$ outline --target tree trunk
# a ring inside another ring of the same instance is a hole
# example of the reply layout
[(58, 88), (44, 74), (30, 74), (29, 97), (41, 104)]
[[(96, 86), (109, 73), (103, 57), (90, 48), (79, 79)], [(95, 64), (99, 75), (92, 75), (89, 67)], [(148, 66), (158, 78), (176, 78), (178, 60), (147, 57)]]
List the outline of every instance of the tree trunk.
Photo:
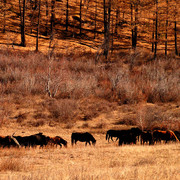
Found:
[(95, 11), (95, 15), (94, 22), (95, 20), (94, 25), (94, 38), (95, 40), (96, 32), (96, 28), (97, 14), (97, 0), (96, 1)]
[(175, 54), (178, 55), (178, 51), (177, 42), (177, 23), (175, 19), (174, 24), (174, 33), (175, 47)]
[(131, 36), (132, 44), (131, 43), (132, 46), (132, 50), (134, 47), (134, 28), (133, 15), (133, 4), (131, 3), (130, 7), (131, 5), (131, 34), (132, 38)]
[(80, 36), (82, 32), (82, 11), (81, 13), (82, 7), (82, 0), (80, 0), (80, 28), (79, 26), (80, 30)]
[(106, 45), (107, 45), (107, 13), (106, 0), (103, 0), (104, 14), (104, 55), (107, 60), (108, 53)]
[(152, 32), (152, 52), (154, 52), (154, 28), (155, 24), (154, 17), (153, 15), (153, 19)]
[(116, 12), (116, 18), (115, 31), (116, 36), (117, 34), (117, 30), (119, 19), (119, 7), (117, 7)]
[(175, 12), (174, 17), (174, 34), (175, 48), (175, 54), (178, 55), (178, 51), (177, 42), (177, 22), (176, 18), (177, 14), (177, 4), (176, 0), (175, 1), (175, 10), (174, 14)]
[(6, 0), (4, 0), (4, 9), (3, 13), (4, 17), (3, 22), (3, 33), (5, 33), (6, 29)]
[(53, 35), (54, 27), (55, 11), (54, 13), (55, 10), (54, 9), (55, 4), (55, 0), (51, 0), (51, 37)]
[(138, 16), (138, 10), (139, 0), (136, 1), (135, 10), (135, 21), (134, 34), (134, 38), (133, 36), (134, 40), (133, 43), (134, 41), (133, 48), (136, 49), (137, 43), (137, 30)]
[(21, 6), (21, 0), (19, 0), (19, 4), (20, 14), (20, 19), (21, 25), (20, 23), (21, 31), (21, 44), (20, 45), (24, 47), (26, 46), (25, 37), (25, 12), (26, 4), (26, 0), (23, 0), (23, 11), (22, 13)]
[(156, 14), (155, 27), (155, 44), (154, 55), (154, 59), (155, 59), (157, 55), (157, 51), (158, 37), (158, 0), (156, 0)]
[(168, 0), (166, 0), (166, 27), (165, 40), (165, 56), (167, 56), (167, 41), (169, 40), (167, 40), (168, 26)]
[(46, 0), (46, 23), (45, 27), (46, 25), (45, 29), (46, 27), (45, 34), (47, 37), (48, 33), (48, 0)]
[(111, 0), (109, 0), (108, 5), (108, 14), (107, 12), (106, 1), (104, 0), (104, 21), (105, 19), (104, 26), (104, 55), (106, 60), (107, 60), (109, 52), (109, 48), (110, 36), (110, 26), (111, 10)]
[(113, 48), (114, 40), (113, 42), (114, 34), (114, 19), (112, 15), (112, 19), (111, 30), (112, 28), (111, 33), (111, 54), (112, 54), (114, 49)]
[(66, 7), (66, 31), (68, 31), (68, 19), (69, 17), (68, 18), (69, 14), (69, 9), (68, 11), (69, 5), (69, 1), (67, 0)]
[(36, 43), (36, 52), (38, 52), (38, 48), (39, 46), (38, 47), (39, 43), (39, 35), (40, 21), (40, 12), (41, 8), (40, 10), (41, 6), (41, 0), (39, 0), (39, 6), (38, 17), (37, 30)]

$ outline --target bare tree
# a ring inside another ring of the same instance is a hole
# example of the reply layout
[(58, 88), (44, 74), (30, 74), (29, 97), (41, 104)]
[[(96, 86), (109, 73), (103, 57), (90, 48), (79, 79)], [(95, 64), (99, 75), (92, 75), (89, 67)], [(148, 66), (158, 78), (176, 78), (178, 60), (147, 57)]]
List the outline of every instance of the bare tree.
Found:
[(107, 58), (109, 53), (109, 49), (110, 33), (110, 27), (111, 11), (111, 0), (108, 1), (108, 6), (107, 8), (106, 1), (106, 0), (103, 1), (104, 9), (104, 55), (107, 60)]
[(37, 29), (36, 43), (36, 51), (38, 51), (39, 43), (39, 36), (40, 22), (40, 18), (41, 4), (41, 0), (39, 0), (39, 7), (38, 16)]
[(68, 10), (69, 6), (69, 1), (67, 0), (66, 5), (66, 31), (68, 31), (68, 24), (70, 23), (68, 23), (69, 9)]
[(136, 49), (137, 43), (137, 31), (138, 15), (138, 9), (140, 2), (140, 0), (134, 0), (136, 1), (131, 1), (131, 24), (132, 28), (131, 26), (132, 36), (132, 49)]
[(157, 51), (158, 37), (158, 0), (155, 0), (156, 12), (155, 26), (155, 44), (154, 55), (154, 59), (155, 59), (157, 55)]
[(3, 1), (3, 7), (4, 5), (3, 10), (3, 17), (4, 15), (3, 24), (3, 33), (5, 33), (6, 29), (6, 2), (7, 4), (6, 0)]
[(20, 23), (21, 31), (21, 46), (25, 46), (24, 47), (26, 46), (25, 35), (25, 14), (26, 4), (26, 0), (23, 0), (23, 10), (22, 12), (21, 4), (21, 0), (19, 0), (19, 5), (20, 15), (20, 19), (21, 25)]
[(96, 25), (97, 21), (97, 0), (96, 0), (95, 11), (94, 25), (94, 38), (95, 40), (96, 33), (96, 29), (97, 23)]
[(48, 19), (49, 11), (48, 0), (46, 0), (46, 23), (45, 27), (46, 29), (45, 34), (47, 37), (48, 33)]
[(167, 37), (168, 31), (168, 19), (169, 9), (168, 8), (169, 4), (169, 0), (166, 0), (166, 26), (165, 39), (165, 56), (167, 56), (167, 41), (168, 41), (167, 39), (168, 35)]
[(176, 20), (177, 16), (177, 1), (175, 0), (175, 4), (174, 15), (174, 36), (175, 50), (175, 54), (178, 55), (178, 51), (177, 42), (177, 18)]
[(119, 6), (117, 4), (116, 15), (116, 19), (115, 30), (115, 34), (117, 34), (117, 29), (119, 21)]
[(55, 0), (51, 0), (51, 34), (53, 34), (54, 25), (55, 17)]
[(82, 0), (80, 0), (80, 16), (79, 14), (80, 18), (80, 28), (79, 26), (80, 30), (80, 36), (82, 32)]

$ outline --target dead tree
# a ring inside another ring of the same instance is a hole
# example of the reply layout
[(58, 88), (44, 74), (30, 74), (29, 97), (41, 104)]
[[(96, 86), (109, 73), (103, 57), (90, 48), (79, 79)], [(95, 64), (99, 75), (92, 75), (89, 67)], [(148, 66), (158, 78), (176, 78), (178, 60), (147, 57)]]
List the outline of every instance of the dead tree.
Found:
[(165, 40), (165, 56), (167, 56), (167, 41), (168, 41), (167, 39), (168, 35), (167, 37), (168, 31), (168, 16), (169, 12), (168, 7), (168, 0), (166, 0), (166, 27)]
[(20, 19), (21, 25), (20, 23), (21, 31), (21, 44), (20, 45), (24, 47), (26, 46), (25, 35), (25, 14), (26, 4), (26, 0), (23, 0), (23, 10), (22, 12), (21, 4), (21, 0), (19, 0), (19, 5), (20, 15)]
[(69, 8), (68, 10), (69, 6), (69, 1), (67, 0), (66, 5), (66, 31), (68, 31), (68, 26), (69, 22), (68, 24), (68, 20), (69, 16), (68, 18), (69, 14)]
[(41, 4), (41, 0), (39, 0), (39, 7), (38, 16), (37, 29), (36, 43), (36, 53), (38, 51), (39, 43), (39, 36), (40, 22), (40, 18)]
[(158, 37), (158, 0), (155, 0), (156, 12), (155, 11), (156, 16), (155, 23), (155, 41), (154, 54), (154, 59), (155, 59), (157, 55), (157, 51)]

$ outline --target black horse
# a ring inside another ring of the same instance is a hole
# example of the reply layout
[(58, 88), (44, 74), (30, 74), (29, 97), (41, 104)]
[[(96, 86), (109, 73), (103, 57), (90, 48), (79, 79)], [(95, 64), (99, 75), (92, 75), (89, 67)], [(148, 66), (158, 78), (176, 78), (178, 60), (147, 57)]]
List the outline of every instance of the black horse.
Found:
[[(141, 135), (142, 131), (138, 128), (130, 128), (132, 129), (124, 130), (108, 130), (106, 134), (106, 140), (108, 140), (108, 143), (110, 138), (113, 142), (113, 137), (115, 137), (117, 142), (118, 138), (119, 139), (130, 139), (126, 141), (130, 141), (131, 138), (133, 143), (135, 142), (134, 140), (136, 137), (139, 141), (139, 136)], [(126, 140), (122, 140), (124, 141)], [(128, 137), (129, 135), (129, 138)]]
[(75, 145), (77, 141), (83, 142), (87, 142), (85, 144), (86, 146), (88, 142), (90, 146), (92, 141), (93, 146), (94, 144), (95, 146), (96, 141), (94, 137), (89, 133), (87, 132), (83, 133), (75, 132), (76, 133), (72, 133), (71, 138), (71, 142), (72, 146), (75, 142)]
[(26, 147), (37, 147), (35, 146), (40, 145), (40, 147), (46, 146), (48, 142), (48, 139), (50, 139), (46, 136), (42, 134), (44, 133), (39, 133), (37, 134), (36, 134), (28, 136), (20, 137), (22, 136), (13, 136), (13, 138), (15, 138), (20, 145)]
[(123, 144), (136, 144), (136, 137), (132, 132), (128, 131), (125, 132), (127, 133), (123, 133), (118, 137), (119, 139), (119, 146), (121, 146)]
[(110, 138), (113, 142), (113, 137), (117, 138), (116, 139), (116, 142), (119, 136), (122, 132), (124, 130), (108, 130), (106, 134), (106, 140), (108, 140), (108, 143)]
[(180, 141), (180, 131), (174, 131), (175, 134), (179, 141)]
[(144, 144), (146, 143), (150, 145), (153, 145), (154, 144), (153, 137), (152, 133), (149, 131), (143, 131), (141, 134), (141, 144), (145, 145)]

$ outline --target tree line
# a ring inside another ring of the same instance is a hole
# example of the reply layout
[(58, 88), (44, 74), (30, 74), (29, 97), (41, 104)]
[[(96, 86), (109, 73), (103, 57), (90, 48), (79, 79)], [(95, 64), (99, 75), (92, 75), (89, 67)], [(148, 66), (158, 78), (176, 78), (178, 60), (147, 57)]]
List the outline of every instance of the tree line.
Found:
[(179, 42), (178, 35), (180, 26), (179, 23), (180, 4), (178, 0), (100, 0), (102, 1), (94, 0), (17, 0), (13, 1), (9, 0), (0, 0), (0, 19), (1, 23), (0, 28), (0, 33), (6, 33), (7, 31), (16, 32), (21, 34), (21, 41), (19, 45), (26, 47), (26, 35), (32, 35), (36, 37), (36, 51), (39, 51), (39, 36), (52, 39), (55, 38), (67, 38), (71, 37), (80, 39), (89, 38), (90, 40), (97, 39), (102, 41), (100, 48), (102, 50), (105, 57), (107, 59), (110, 53), (117, 49), (127, 47), (135, 50), (138, 47), (148, 47), (154, 54), (154, 58), (156, 58), (158, 49), (166, 55), (173, 50), (176, 55), (179, 55)]

